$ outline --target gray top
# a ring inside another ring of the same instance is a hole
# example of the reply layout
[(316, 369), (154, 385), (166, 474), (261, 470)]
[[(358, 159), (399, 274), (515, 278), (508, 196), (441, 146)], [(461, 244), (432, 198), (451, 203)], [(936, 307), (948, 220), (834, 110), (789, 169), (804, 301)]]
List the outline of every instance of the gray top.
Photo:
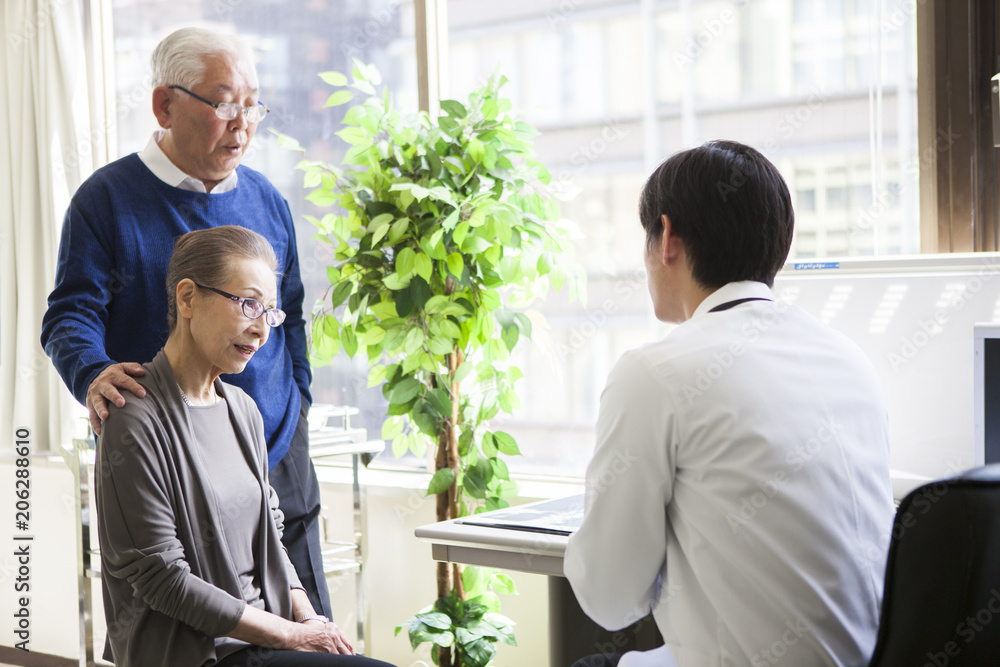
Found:
[[(239, 577), (242, 599), (248, 604), (264, 610), (265, 605), (260, 596), (260, 583), (254, 560), (254, 547), (260, 522), (261, 489), (249, 466), (238, 464), (244, 460), (230, 419), (227, 401), (221, 400), (213, 405), (203, 406), (187, 406), (193, 430), (198, 435), (204, 461), (213, 474), (213, 490), (218, 498), (224, 521), (219, 528), (221, 538), (232, 557), (235, 570)], [(221, 636), (215, 640), (217, 658), (220, 659), (246, 646), (245, 642)]]
[(191, 410), (185, 406), (163, 350), (145, 366), (147, 374), (136, 379), (147, 391), (145, 398), (128, 397), (124, 408), (110, 407), (97, 447), (96, 501), (103, 573), (102, 587), (109, 634), (104, 655), (119, 667), (192, 666), (211, 664), (217, 659), (215, 639), (235, 629), (246, 605), (240, 558), (230, 550), (224, 530), (232, 537), (248, 530), (226, 513), (225, 479), (238, 468), (249, 470), (259, 492), (253, 504), (257, 514), (253, 551), (261, 598), (267, 610), (291, 620), (291, 588), (301, 586), (280, 540), (283, 519), (276, 495), (267, 482), (267, 454), (261, 417), (254, 403), (242, 390), (217, 380), (214, 389), (222, 396), (245, 468), (232, 461), (220, 468), (205, 447), (213, 444), (197, 426)]

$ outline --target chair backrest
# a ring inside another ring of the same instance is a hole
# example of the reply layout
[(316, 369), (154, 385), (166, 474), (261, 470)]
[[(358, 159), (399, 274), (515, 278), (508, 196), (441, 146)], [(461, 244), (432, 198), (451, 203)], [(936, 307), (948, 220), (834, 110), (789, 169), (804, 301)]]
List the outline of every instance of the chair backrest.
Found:
[(888, 557), (885, 587), (877, 644), (869, 667), (981, 667), (1000, 664), (1000, 464), (973, 469), (957, 477), (926, 484), (909, 493), (900, 504), (894, 521)]

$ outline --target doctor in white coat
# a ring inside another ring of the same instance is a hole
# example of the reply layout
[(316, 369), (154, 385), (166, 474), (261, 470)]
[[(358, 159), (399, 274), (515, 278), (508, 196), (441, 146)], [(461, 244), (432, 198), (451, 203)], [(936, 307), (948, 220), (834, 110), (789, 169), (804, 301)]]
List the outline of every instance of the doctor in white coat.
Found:
[[(719, 141), (676, 154), (663, 163), (646, 182), (640, 201), (649, 289), (657, 319), (680, 324), (663, 339), (625, 354), (611, 372), (601, 399), (594, 456), (587, 470), (586, 517), (566, 549), (565, 572), (584, 611), (605, 628), (618, 630), (652, 612), (666, 645), (653, 653), (627, 653), (620, 665), (652, 664), (685, 667), (843, 667), (866, 664), (875, 645), (893, 508), (890, 482), (886, 407), (871, 363), (852, 342), (776, 296), (770, 288), (790, 249), (794, 217), (787, 187), (774, 166), (761, 153), (739, 143)], [(616, 665), (620, 657), (605, 655), (580, 660), (579, 665)]]

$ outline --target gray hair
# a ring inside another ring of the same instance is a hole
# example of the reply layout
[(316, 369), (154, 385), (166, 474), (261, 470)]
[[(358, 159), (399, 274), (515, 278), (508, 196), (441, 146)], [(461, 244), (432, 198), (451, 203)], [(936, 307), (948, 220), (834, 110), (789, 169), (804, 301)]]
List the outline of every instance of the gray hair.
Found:
[(277, 270), (277, 259), (272, 246), (266, 238), (251, 230), (239, 226), (226, 225), (189, 232), (181, 236), (177, 241), (167, 269), (166, 282), (168, 309), (168, 327), (171, 334), (177, 326), (177, 308), (176, 293), (179, 282), (186, 278), (198, 284), (213, 287), (226, 283), (230, 279), (233, 261), (243, 259), (258, 259), (264, 261), (273, 272)]
[(159, 86), (179, 85), (189, 89), (201, 82), (206, 68), (205, 58), (212, 56), (228, 56), (238, 61), (242, 61), (248, 64), (256, 80), (256, 71), (252, 49), (246, 41), (234, 35), (193, 27), (178, 29), (162, 40), (154, 50), (151, 57), (152, 81), (154, 87)]

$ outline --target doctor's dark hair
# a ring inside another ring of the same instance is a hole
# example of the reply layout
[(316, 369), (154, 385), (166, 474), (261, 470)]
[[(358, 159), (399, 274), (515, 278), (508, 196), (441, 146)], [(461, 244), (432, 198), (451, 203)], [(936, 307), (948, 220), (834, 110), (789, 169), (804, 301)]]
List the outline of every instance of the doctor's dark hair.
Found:
[(754, 148), (732, 141), (712, 141), (695, 148), (677, 153), (666, 160), (651, 175), (642, 189), (639, 204), (640, 221), (646, 233), (647, 248), (658, 242), (663, 232), (661, 216), (667, 214), (673, 231), (683, 243), (694, 279), (705, 288), (718, 288), (730, 282), (750, 280), (772, 285), (775, 276), (787, 258), (793, 235), (794, 215), (787, 185), (775, 166)]
[(243, 259), (258, 259), (264, 261), (273, 272), (277, 270), (278, 262), (272, 247), (266, 238), (255, 232), (239, 226), (226, 225), (190, 232), (179, 237), (168, 265), (166, 279), (169, 332), (173, 332), (177, 324), (177, 310), (176, 289), (181, 280), (187, 279), (204, 286), (217, 287), (228, 282), (232, 274), (232, 262)]

